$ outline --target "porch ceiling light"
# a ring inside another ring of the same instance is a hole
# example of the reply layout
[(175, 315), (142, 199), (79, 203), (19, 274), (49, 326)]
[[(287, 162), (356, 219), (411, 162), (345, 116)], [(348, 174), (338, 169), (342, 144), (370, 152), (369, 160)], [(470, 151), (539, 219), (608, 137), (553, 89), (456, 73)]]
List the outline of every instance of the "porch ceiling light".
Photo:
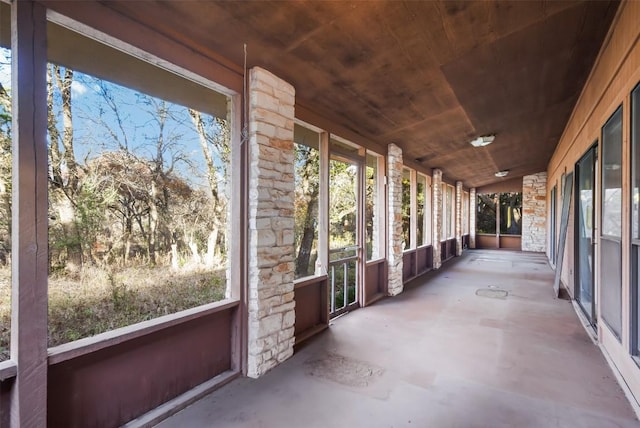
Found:
[(494, 174), (497, 177), (504, 177), (508, 175), (509, 171), (510, 170), (502, 170), (504, 171), (499, 171)]
[(482, 147), (486, 146), (490, 144), (494, 141), (495, 137), (495, 135), (488, 135), (484, 136), (481, 136), (471, 141), (470, 142), (471, 145), (475, 147)]

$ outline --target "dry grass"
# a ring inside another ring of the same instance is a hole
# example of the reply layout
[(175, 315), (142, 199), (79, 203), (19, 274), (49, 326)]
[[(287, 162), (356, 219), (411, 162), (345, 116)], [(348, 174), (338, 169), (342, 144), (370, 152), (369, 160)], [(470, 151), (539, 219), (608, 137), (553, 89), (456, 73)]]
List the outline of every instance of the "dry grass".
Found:
[[(179, 311), (223, 299), (225, 292), (225, 271), (184, 271), (175, 272), (168, 268), (158, 267), (154, 268), (140, 267), (111, 271), (93, 267), (89, 267), (74, 275), (52, 275), (49, 279), (49, 346), (55, 346), (75, 340)], [(0, 362), (10, 356), (8, 351), (10, 323), (10, 269), (0, 268)]]

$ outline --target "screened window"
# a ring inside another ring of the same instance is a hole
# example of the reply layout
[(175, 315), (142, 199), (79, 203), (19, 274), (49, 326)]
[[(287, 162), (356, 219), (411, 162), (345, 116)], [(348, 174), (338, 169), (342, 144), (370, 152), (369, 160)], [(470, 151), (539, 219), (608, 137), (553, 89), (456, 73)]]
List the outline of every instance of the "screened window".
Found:
[(294, 172), (295, 188), (294, 213), (295, 275), (296, 279), (315, 274), (315, 264), (317, 259), (319, 202), (320, 168), (320, 159), (319, 150), (320, 134), (297, 124), (294, 127), (294, 143), (295, 157)]
[(424, 238), (423, 245), (432, 245), (432, 198), (431, 177), (425, 175), (425, 191), (424, 198), (425, 202), (424, 229)]
[(417, 213), (417, 221), (416, 221), (418, 241), (418, 246), (431, 245), (431, 192), (430, 177), (418, 173), (417, 176), (416, 195)]
[(513, 193), (501, 193), (499, 197), (500, 199), (500, 235), (521, 235), (522, 207), (522, 193), (518, 192)]
[(442, 215), (441, 238), (442, 241), (453, 238), (455, 230), (455, 190), (453, 186), (446, 184), (442, 184)]
[(497, 193), (492, 193), (490, 194), (477, 194), (477, 201), (476, 226), (476, 232), (482, 234), (496, 234), (497, 226), (496, 228), (497, 218), (496, 211)]
[(470, 196), (468, 192), (463, 192), (462, 199), (462, 231), (463, 235), (469, 234), (469, 223), (470, 219), (469, 212)]
[(622, 234), (622, 201), (621, 197), (622, 189), (622, 108), (619, 108), (607, 122), (604, 126), (602, 132), (602, 211), (602, 235), (613, 237), (620, 238)]
[[(11, 303), (11, 232), (12, 176), (11, 126), (12, 122), (11, 101), (11, 72), (10, 27), (6, 33), (0, 32), (0, 89), (0, 140), (0, 362), (9, 359), (10, 355)], [(0, 18), (8, 17), (10, 13), (10, 6), (0, 2)]]
[(411, 170), (408, 168), (403, 168), (402, 183), (402, 222), (403, 240), (404, 244), (402, 248), (407, 249), (412, 248), (411, 237)]
[(382, 172), (384, 169), (384, 158), (372, 152), (367, 152), (366, 161), (366, 205), (365, 209), (366, 213), (366, 239), (367, 261), (378, 259), (384, 256), (384, 220), (385, 216), (384, 193), (384, 186), (382, 178)]
[(196, 83), (196, 75), (186, 78), (63, 27), (49, 23), (47, 81), (49, 161), (49, 345), (53, 346), (225, 298), (229, 255), (230, 203), (231, 123), (229, 119), (230, 99), (206, 82)]
[(417, 175), (416, 192), (416, 211), (417, 215), (416, 222), (416, 226), (417, 246), (421, 246), (425, 244), (426, 239), (425, 234), (425, 195), (427, 186), (426, 185), (426, 177), (420, 174)]
[(404, 250), (414, 249), (421, 246), (430, 245), (432, 240), (431, 213), (431, 178), (412, 169), (405, 167), (403, 169), (402, 206), (403, 230)]
[(447, 206), (446, 229), (446, 236), (449, 240), (454, 237), (455, 227), (455, 189), (453, 186), (447, 185), (447, 191), (446, 202)]

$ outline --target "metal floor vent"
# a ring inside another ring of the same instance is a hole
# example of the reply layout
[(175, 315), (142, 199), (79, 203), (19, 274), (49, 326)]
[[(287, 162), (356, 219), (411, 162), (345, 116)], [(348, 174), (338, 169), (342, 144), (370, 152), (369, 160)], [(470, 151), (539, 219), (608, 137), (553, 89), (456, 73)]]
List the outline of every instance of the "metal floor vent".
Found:
[(496, 288), (483, 288), (485, 289), (480, 289), (476, 290), (476, 295), (481, 297), (485, 297), (499, 299), (504, 299), (508, 296), (508, 292), (505, 290), (500, 289)]

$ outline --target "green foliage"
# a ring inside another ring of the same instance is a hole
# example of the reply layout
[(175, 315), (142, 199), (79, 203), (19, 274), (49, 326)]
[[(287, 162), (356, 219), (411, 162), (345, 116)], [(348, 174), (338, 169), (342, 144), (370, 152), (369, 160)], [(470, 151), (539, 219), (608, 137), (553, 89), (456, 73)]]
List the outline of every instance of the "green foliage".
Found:
[(314, 273), (317, 254), (316, 250), (318, 235), (318, 209), (319, 187), (319, 150), (300, 144), (294, 144), (295, 158), (295, 171), (294, 175), (295, 183), (294, 216), (294, 241), (296, 250), (296, 277), (300, 278)]
[(77, 233), (80, 246), (90, 254), (92, 246), (96, 243), (100, 232), (104, 229), (107, 218), (108, 208), (114, 204), (117, 199), (117, 194), (115, 189), (109, 185), (104, 185), (103, 178), (94, 174), (90, 174), (86, 178), (82, 180), (76, 199), (76, 207), (75, 226)]
[(329, 230), (331, 246), (334, 248), (356, 244), (357, 216), (357, 172), (355, 166), (346, 162), (331, 160), (329, 168), (330, 183), (329, 196)]

